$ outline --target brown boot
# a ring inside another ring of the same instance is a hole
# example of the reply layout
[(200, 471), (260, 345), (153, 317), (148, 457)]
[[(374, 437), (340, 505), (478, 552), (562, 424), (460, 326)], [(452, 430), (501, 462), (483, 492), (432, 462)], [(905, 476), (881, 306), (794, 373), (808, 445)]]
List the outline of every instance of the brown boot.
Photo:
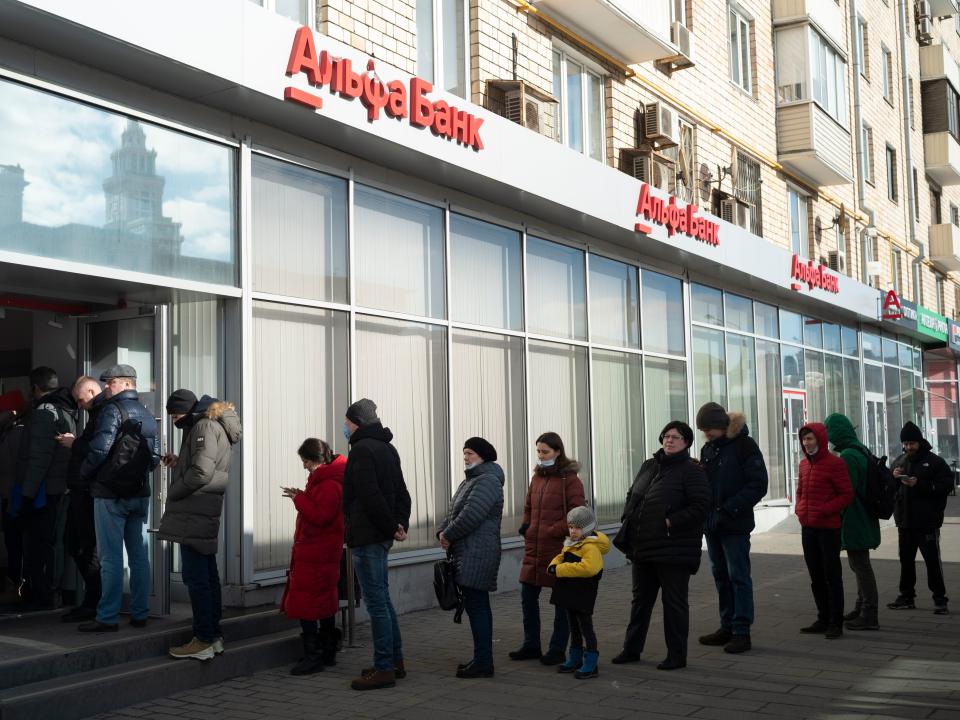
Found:
[(352, 689), (360, 691), (394, 687), (396, 683), (395, 671), (391, 670), (384, 671), (376, 670), (369, 674), (362, 674), (359, 678), (352, 681), (351, 684)]
[[(396, 679), (404, 679), (406, 676), (404, 662), (402, 659), (394, 663), (394, 673)], [(377, 671), (375, 667), (361, 669), (361, 675), (366, 676), (374, 674)]]

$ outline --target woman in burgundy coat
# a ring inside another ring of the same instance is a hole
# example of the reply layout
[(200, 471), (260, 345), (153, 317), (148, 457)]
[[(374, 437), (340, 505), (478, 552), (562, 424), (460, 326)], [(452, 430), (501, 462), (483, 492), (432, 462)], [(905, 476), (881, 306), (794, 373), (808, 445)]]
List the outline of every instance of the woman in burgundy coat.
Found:
[(334, 620), (339, 607), (338, 585), (344, 533), (344, 520), (342, 510), (342, 483), (346, 459), (334, 453), (326, 442), (309, 437), (299, 448), (298, 453), (305, 469), (310, 472), (305, 489), (283, 488), (284, 496), (292, 499), (298, 512), (288, 580), (281, 604), (281, 611), (291, 618), (301, 621), (304, 656), (291, 670), (292, 675), (306, 675), (323, 670), (325, 665), (334, 665), (338, 639)]

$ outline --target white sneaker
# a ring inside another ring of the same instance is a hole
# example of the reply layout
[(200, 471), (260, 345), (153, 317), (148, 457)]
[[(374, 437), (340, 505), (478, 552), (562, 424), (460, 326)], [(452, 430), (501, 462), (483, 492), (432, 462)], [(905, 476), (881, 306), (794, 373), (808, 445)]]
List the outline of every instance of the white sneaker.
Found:
[(177, 659), (184, 659), (189, 658), (204, 661), (213, 659), (215, 655), (213, 644), (204, 643), (195, 637), (185, 645), (173, 647), (169, 649), (169, 655)]
[(222, 655), (225, 651), (224, 642), (223, 637), (218, 637), (213, 640), (212, 647), (214, 651), (215, 655)]

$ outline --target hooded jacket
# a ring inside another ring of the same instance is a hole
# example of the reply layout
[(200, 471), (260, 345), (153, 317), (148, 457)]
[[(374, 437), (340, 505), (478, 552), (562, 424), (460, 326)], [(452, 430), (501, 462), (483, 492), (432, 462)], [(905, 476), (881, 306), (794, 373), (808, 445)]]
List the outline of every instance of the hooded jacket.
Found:
[(293, 501), (298, 512), (286, 588), (279, 608), (291, 619), (314, 620), (335, 616), (339, 607), (338, 585), (344, 534), (344, 525), (342, 509), (342, 486), (346, 457), (337, 454), (329, 464), (319, 466), (310, 473), (304, 492), (297, 494)]
[(727, 433), (716, 440), (705, 443), (701, 449), (700, 460), (711, 486), (712, 503), (706, 524), (706, 532), (722, 535), (743, 534), (749, 533), (755, 528), (754, 507), (768, 492), (768, 475), (762, 453), (754, 440), (750, 437), (744, 414), (739, 412), (730, 412)]
[(560, 607), (582, 613), (592, 614), (603, 569), (603, 556), (609, 552), (610, 546), (609, 538), (602, 532), (597, 531), (574, 543), (569, 537), (565, 539), (563, 549), (549, 564), (556, 578), (550, 602)]
[(81, 468), (90, 448), (90, 443), (95, 431), (98, 417), (107, 399), (106, 393), (101, 393), (95, 396), (88, 412), (88, 419), (81, 434), (77, 436), (71, 448), (67, 476), (67, 486), (72, 491), (89, 491), (90, 487), (89, 479), (84, 479), (81, 474)]
[(501, 466), (494, 462), (485, 462), (466, 471), (464, 480), (460, 485), (451, 503), (450, 510), (438, 530), (451, 542), (450, 553), (456, 563), (457, 571), (456, 580), (459, 585), (479, 590), (496, 591), (501, 552), (500, 532), (503, 506), (503, 487), (505, 479)]
[(547, 573), (549, 562), (562, 548), (564, 539), (567, 535), (567, 514), (571, 508), (585, 506), (585, 495), (583, 486), (578, 474), (580, 467), (574, 460), (561, 468), (553, 467), (545, 468), (539, 465), (535, 468), (526, 497), (522, 522), (527, 529), (523, 532), (525, 543), (519, 578), (520, 582), (542, 587), (553, 587), (556, 577)]
[(848, 473), (854, 493), (853, 501), (842, 512), (841, 537), (842, 549), (858, 551), (875, 549), (879, 546), (881, 538), (879, 520), (868, 514), (861, 499), (866, 493), (867, 471), (867, 458), (861, 450), (867, 450), (857, 438), (855, 430), (849, 419), (840, 413), (833, 413), (826, 418), (824, 423), (830, 442), (846, 465)]
[(841, 529), (841, 513), (853, 500), (853, 490), (846, 464), (841, 458), (834, 455), (828, 450), (828, 436), (826, 428), (823, 423), (807, 423), (797, 432), (800, 439), (809, 430), (815, 435), (818, 445), (817, 453), (811, 457), (804, 452), (804, 456), (800, 463), (795, 512), (804, 528)]
[(911, 488), (901, 483), (897, 491), (894, 512), (895, 521), (898, 528), (922, 530), (934, 530), (942, 526), (948, 494), (954, 483), (953, 473), (946, 461), (932, 452), (932, 447), (924, 438), (916, 455), (912, 458), (906, 452), (899, 456), (891, 465), (891, 469), (900, 468), (907, 477), (917, 477), (917, 484)]
[(17, 459), (17, 483), (23, 498), (33, 499), (39, 508), (42, 496), (63, 494), (67, 488), (67, 470), (71, 450), (60, 445), (56, 438), (58, 434), (76, 431), (76, 406), (69, 389), (61, 387), (37, 399), (27, 420)]
[(233, 445), (239, 441), (242, 433), (240, 419), (233, 404), (205, 396), (197, 402), (191, 412), (180, 424), (183, 430), (180, 453), (170, 481), (164, 513), (159, 526), (159, 537), (185, 545), (205, 556), (217, 553), (220, 522), (224, 494), (228, 484)]

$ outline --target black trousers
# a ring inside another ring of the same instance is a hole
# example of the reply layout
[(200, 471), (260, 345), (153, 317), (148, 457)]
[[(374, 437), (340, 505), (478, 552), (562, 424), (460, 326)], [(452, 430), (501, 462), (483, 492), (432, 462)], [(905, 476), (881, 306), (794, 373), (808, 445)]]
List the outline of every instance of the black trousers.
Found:
[(585, 648), (587, 652), (597, 652), (597, 638), (594, 630), (592, 614), (590, 613), (579, 612), (571, 609), (567, 609), (567, 613), (570, 627), (570, 644), (571, 648)]
[(58, 555), (57, 545), (59, 508), (63, 495), (47, 495), (45, 507), (35, 508), (20, 517), (22, 531), (24, 572), (31, 602), (42, 604), (53, 603), (54, 593), (59, 581), (57, 565)]
[(940, 529), (927, 530), (904, 528), (898, 528), (899, 550), (899, 557), (901, 568), (899, 587), (900, 595), (911, 599), (915, 597), (916, 573), (915, 562), (918, 549), (926, 565), (928, 586), (936, 604), (946, 604), (947, 600), (939, 545)]
[(811, 580), (811, 587), (817, 609), (818, 620), (832, 626), (842, 627), (844, 610), (844, 595), (840, 555), (841, 549), (841, 529), (815, 528), (803, 527), (802, 532), (802, 545), (804, 557)]
[(12, 583), (14, 588), (19, 588), (23, 579), (23, 569), (22, 564), (23, 556), (21, 527), (18, 519), (9, 515), (9, 500), (5, 499), (2, 502), (3, 524), (3, 534), (7, 557), (7, 576)]
[(689, 624), (688, 588), (691, 571), (686, 567), (661, 563), (633, 563), (632, 568), (633, 595), (630, 618), (624, 641), (624, 650), (640, 656), (644, 648), (653, 608), (660, 593), (663, 606), (665, 642), (668, 652), (668, 659), (672, 661), (686, 661)]
[(82, 602), (78, 603), (82, 607), (96, 610), (101, 594), (100, 561), (97, 553), (94, 517), (94, 501), (87, 490), (72, 490), (63, 500), (68, 503), (65, 536), (65, 544), (67, 552), (74, 561), (83, 579), (85, 588)]

